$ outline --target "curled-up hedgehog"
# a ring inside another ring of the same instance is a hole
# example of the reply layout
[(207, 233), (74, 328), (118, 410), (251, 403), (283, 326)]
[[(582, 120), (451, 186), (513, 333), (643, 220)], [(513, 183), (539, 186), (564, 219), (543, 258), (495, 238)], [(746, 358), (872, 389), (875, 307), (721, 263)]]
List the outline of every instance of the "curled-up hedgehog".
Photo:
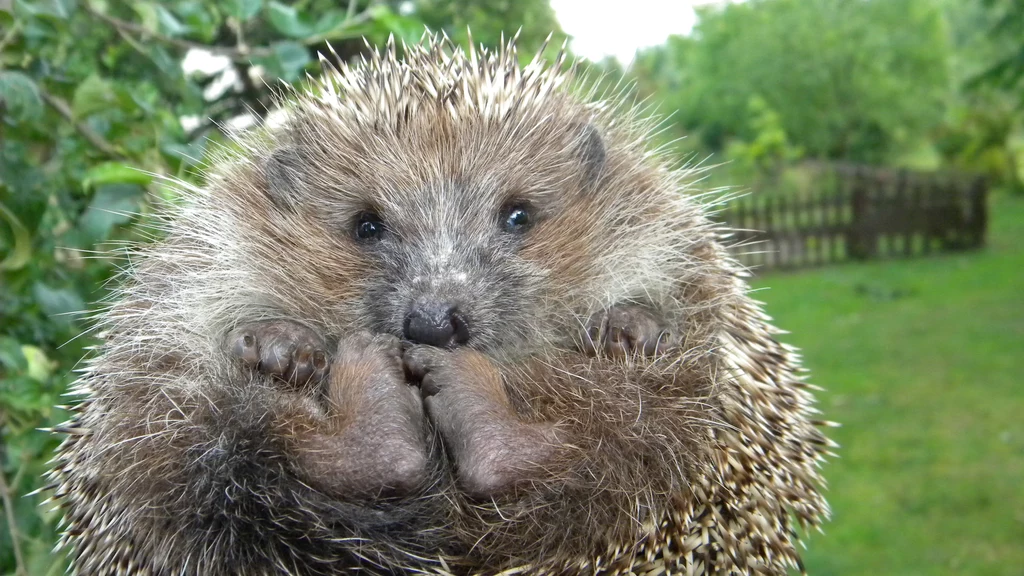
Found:
[(98, 318), (103, 341), (75, 389), (81, 396), (51, 474), (75, 574), (213, 575), (464, 574), (780, 574), (802, 566), (796, 547), (799, 534), (828, 517), (818, 470), (829, 449), (793, 351), (779, 343), (722, 243), (723, 231), (708, 219), (706, 202), (687, 190), (693, 171), (673, 169), (649, 147), (652, 124), (631, 106), (580, 96), (571, 66), (535, 61), (521, 68), (513, 45), (467, 53), (431, 36), (397, 54), (393, 45), (354, 65), (332, 69), (286, 105), (285, 121), (250, 133), (210, 165), (203, 188), (179, 184), (183, 200), (166, 214), (164, 239), (136, 250), (119, 293)]

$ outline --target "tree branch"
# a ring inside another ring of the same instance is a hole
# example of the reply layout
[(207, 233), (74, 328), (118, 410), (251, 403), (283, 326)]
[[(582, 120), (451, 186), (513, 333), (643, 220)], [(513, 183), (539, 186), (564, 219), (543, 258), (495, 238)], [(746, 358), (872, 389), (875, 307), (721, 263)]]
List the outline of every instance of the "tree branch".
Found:
[(0, 468), (0, 500), (3, 504), (16, 563), (15, 574), (18, 576), (27, 576), (27, 572), (21, 548), (21, 536), (17, 526), (16, 519), (13, 508), (13, 503), (9, 486), (2, 468)]
[(112, 144), (85, 124), (77, 122), (67, 102), (60, 98), (51, 94), (40, 88), (40, 95), (48, 104), (72, 124), (79, 133), (96, 148), (108, 156), (118, 159), (125, 159), (125, 156)]
[(215, 55), (225, 56), (235, 61), (247, 63), (253, 58), (269, 57), (273, 54), (272, 49), (264, 47), (250, 48), (244, 46), (236, 47), (230, 47), (205, 44), (167, 36), (150, 30), (140, 25), (115, 18), (97, 11), (85, 4), (85, 9), (94, 16), (115, 27), (118, 31), (134, 33), (146, 37), (151, 37), (163, 43), (187, 50), (193, 49), (206, 51)]
[[(168, 36), (148, 29), (140, 25), (113, 17), (95, 10), (86, 3), (84, 7), (90, 14), (114, 27), (120, 32), (137, 34), (143, 37), (151, 37), (163, 43), (187, 50), (193, 49), (206, 51), (214, 55), (224, 56), (238, 63), (249, 64), (253, 58), (261, 58), (273, 56), (273, 49), (269, 47), (250, 47), (242, 41), (240, 23), (237, 31), (238, 37), (238, 43), (235, 47), (205, 44)], [(366, 9), (358, 14), (355, 13), (357, 2), (353, 0), (349, 0), (345, 21), (342, 23), (344, 28), (358, 25), (367, 21), (372, 17), (370, 9), (378, 4), (379, 0), (371, 0)], [(323, 35), (318, 35), (301, 41), (307, 45), (311, 45), (326, 39)]]
[(2, 53), (5, 48), (16, 39), (21, 30), (22, 24), (21, 20), (15, 20), (11, 27), (4, 35), (2, 39), (0, 39), (0, 53)]

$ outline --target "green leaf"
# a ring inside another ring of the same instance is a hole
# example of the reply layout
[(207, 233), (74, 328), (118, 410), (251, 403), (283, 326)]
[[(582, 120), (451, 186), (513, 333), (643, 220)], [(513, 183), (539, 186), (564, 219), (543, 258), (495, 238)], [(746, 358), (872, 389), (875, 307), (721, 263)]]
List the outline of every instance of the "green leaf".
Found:
[(31, 15), (66, 20), (76, 8), (76, 2), (73, 0), (39, 0), (32, 2), (22, 0), (17, 3), (18, 10)]
[(150, 2), (136, 2), (131, 4), (133, 9), (139, 17), (142, 26), (151, 33), (156, 33), (160, 32), (160, 17), (158, 13), (158, 7), (154, 4)]
[(52, 321), (62, 324), (70, 324), (73, 320), (73, 316), (86, 310), (86, 305), (78, 293), (68, 288), (55, 289), (41, 282), (37, 282), (33, 287), (33, 296), (43, 312), (50, 316)]
[(10, 415), (14, 417), (13, 428), (20, 429), (34, 427), (34, 419), (44, 416), (52, 409), (53, 399), (51, 394), (41, 391), (39, 382), (25, 375), (0, 380), (0, 404), (4, 405)]
[(43, 103), (35, 82), (28, 76), (20, 72), (14, 71), (0, 70), (0, 105), (5, 106), (8, 115), (18, 121), (33, 120), (39, 117), (43, 108)]
[(32, 254), (32, 241), (29, 232), (16, 215), (2, 203), (0, 203), (0, 214), (8, 223), (13, 233), (14, 241), (14, 247), (5, 259), (0, 262), (0, 270), (17, 270), (23, 267), (31, 260)]
[(22, 372), (28, 369), (28, 362), (23, 353), (22, 348), (19, 342), (12, 338), (4, 336), (0, 336), (0, 365), (5, 366), (10, 372)]
[(289, 82), (297, 80), (300, 76), (305, 66), (312, 60), (306, 47), (298, 42), (285, 41), (273, 44), (272, 49), (280, 69), (280, 76), (285, 80)]
[(190, 167), (202, 164), (208, 140), (202, 139), (190, 144), (185, 144), (174, 142), (168, 142), (161, 145), (161, 152), (166, 156), (174, 159), (180, 162), (183, 167)]
[(324, 12), (317, 21), (314, 27), (314, 35), (323, 36), (340, 27), (344, 24), (347, 19), (345, 12), (339, 9), (332, 9)]
[[(423, 23), (419, 21), (396, 13), (386, 5), (380, 4), (370, 8), (370, 14), (373, 22), (371, 35), (385, 37), (391, 33), (397, 38), (413, 44), (417, 42), (424, 29)], [(355, 30), (347, 30), (345, 35), (351, 35)], [(367, 33), (361, 31), (359, 35)]]
[(162, 31), (168, 36), (174, 37), (183, 35), (188, 32), (188, 28), (172, 13), (168, 9), (162, 5), (156, 5), (156, 12)]
[(87, 237), (83, 239), (90, 243), (100, 242), (109, 238), (111, 230), (117, 225), (130, 221), (138, 210), (140, 199), (143, 193), (143, 189), (133, 184), (109, 184), (99, 186), (88, 208), (79, 220), (79, 228)]
[(163, 45), (157, 44), (153, 44), (149, 49), (149, 56), (158, 69), (163, 74), (169, 79), (176, 79), (183, 74), (180, 60), (174, 58)]
[(305, 38), (313, 35), (314, 31), (313, 27), (308, 23), (301, 20), (297, 8), (277, 2), (269, 2), (267, 15), (270, 22), (275, 29), (286, 36), (293, 38)]
[(27, 362), (26, 375), (30, 378), (39, 382), (46, 382), (49, 378), (58, 363), (49, 359), (43, 350), (35, 346), (29, 345), (22, 345), (21, 348), (22, 353)]
[(172, 4), (174, 12), (184, 23), (187, 28), (189, 36), (201, 38), (204, 42), (212, 42), (215, 38), (221, 23), (219, 14), (209, 6), (210, 2), (202, 2), (195, 0), (178, 0)]
[(263, 6), (263, 0), (227, 0), (225, 3), (225, 9), (226, 13), (237, 18), (243, 22), (249, 20), (259, 13)]
[(108, 109), (117, 105), (118, 99), (115, 93), (114, 86), (94, 73), (81, 83), (74, 92), (72, 103), (72, 110), (76, 119), (87, 117), (97, 112)]
[(118, 162), (108, 162), (96, 166), (90, 169), (83, 179), (83, 187), (87, 189), (101, 185), (123, 183), (145, 186), (152, 180), (152, 176), (140, 170)]

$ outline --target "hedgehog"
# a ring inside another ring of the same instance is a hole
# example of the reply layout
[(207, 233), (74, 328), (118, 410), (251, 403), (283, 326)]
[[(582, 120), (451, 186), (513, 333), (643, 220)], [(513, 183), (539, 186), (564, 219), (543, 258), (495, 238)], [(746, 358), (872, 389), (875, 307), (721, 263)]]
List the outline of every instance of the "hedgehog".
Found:
[(242, 134), (207, 165), (201, 187), (175, 181), (181, 200), (162, 210), (161, 240), (132, 248), (119, 289), (95, 319), (102, 339), (73, 390), (78, 397), (50, 474), (74, 574), (334, 575), (339, 574), (784, 574), (803, 567), (797, 548), (801, 536), (829, 517), (819, 470), (832, 449), (796, 351), (775, 339), (779, 332), (747, 293), (748, 273), (728, 255), (729, 231), (712, 219), (717, 197), (695, 192), (699, 168), (681, 164), (651, 143), (659, 122), (620, 94), (600, 94), (563, 52), (551, 63), (539, 54), (522, 66), (513, 38), (494, 49), (456, 47), (444, 37), (427, 33), (419, 43), (372, 50), (355, 64), (325, 62), (323, 75), (282, 99), (283, 121)]

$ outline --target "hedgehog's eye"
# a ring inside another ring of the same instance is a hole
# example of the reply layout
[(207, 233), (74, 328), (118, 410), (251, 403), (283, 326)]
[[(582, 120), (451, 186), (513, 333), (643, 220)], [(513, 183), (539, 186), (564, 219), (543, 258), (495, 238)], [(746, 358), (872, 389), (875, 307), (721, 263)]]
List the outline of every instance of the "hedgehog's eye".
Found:
[(517, 203), (509, 205), (503, 209), (501, 221), (503, 229), (509, 233), (520, 234), (524, 233), (530, 229), (534, 223), (534, 219), (529, 206), (522, 203)]
[(379, 215), (371, 211), (364, 211), (358, 215), (356, 221), (355, 232), (357, 239), (364, 241), (371, 241), (380, 239), (385, 230), (385, 226)]

